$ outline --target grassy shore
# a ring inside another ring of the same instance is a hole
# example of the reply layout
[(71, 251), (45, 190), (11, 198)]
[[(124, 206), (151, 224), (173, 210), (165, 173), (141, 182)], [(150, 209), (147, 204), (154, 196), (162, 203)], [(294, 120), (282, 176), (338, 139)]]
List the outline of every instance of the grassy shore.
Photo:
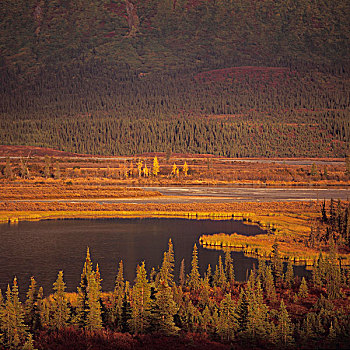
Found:
[[(207, 236), (202, 236), (200, 241), (205, 247), (217, 249), (238, 249), (243, 251), (247, 254), (257, 255), (268, 258), (272, 251), (272, 246), (275, 241), (279, 244), (281, 256), (285, 258), (291, 258), (296, 263), (300, 262), (311, 265), (318, 254), (318, 249), (307, 248), (307, 243), (312, 225), (320, 214), (321, 203), (313, 201), (307, 202), (285, 202), (255, 203), (189, 204), (134, 204), (116, 203), (102, 204), (94, 202), (88, 203), (70, 203), (54, 202), (50, 203), (36, 202), (16, 202), (0, 203), (0, 222), (7, 223), (14, 223), (24, 220), (65, 219), (85, 218), (90, 219), (100, 218), (153, 217), (159, 218), (170, 217), (197, 219), (240, 219), (250, 224), (255, 224), (266, 230), (268, 233), (255, 236), (246, 236), (237, 234), (229, 235), (222, 234)], [(341, 254), (344, 264), (350, 264), (350, 259), (348, 254)]]

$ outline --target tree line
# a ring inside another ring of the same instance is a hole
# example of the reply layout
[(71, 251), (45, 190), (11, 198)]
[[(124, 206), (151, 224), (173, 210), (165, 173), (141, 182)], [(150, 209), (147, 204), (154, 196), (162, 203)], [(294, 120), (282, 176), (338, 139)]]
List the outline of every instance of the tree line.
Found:
[(63, 271), (59, 272), (50, 296), (44, 297), (43, 290), (32, 277), (25, 303), (20, 302), (17, 281), (15, 277), (12, 287), (8, 286), (4, 299), (0, 292), (0, 340), (3, 347), (14, 349), (42, 349), (49, 345), (41, 342), (51, 337), (59, 337), (65, 329), (73, 333), (85, 332), (87, 337), (97, 334), (112, 334), (124, 340), (121, 333), (138, 335), (147, 334), (165, 337), (175, 336), (181, 338), (188, 334), (200, 333), (225, 344), (282, 348), (317, 348), (325, 346), (345, 348), (350, 337), (349, 316), (339, 305), (346, 302), (345, 290), (349, 290), (350, 274), (338, 264), (335, 245), (331, 244), (329, 256), (324, 257), (321, 252), (310, 279), (295, 277), (291, 262), (284, 266), (279, 254), (278, 243), (274, 244), (270, 263), (259, 258), (258, 268), (251, 271), (247, 282), (236, 282), (231, 251), (226, 251), (223, 260), (221, 254), (213, 272), (210, 264), (204, 276), (199, 273), (197, 246), (193, 248), (190, 273), (185, 275), (185, 263), (182, 259), (179, 273), (175, 279), (173, 246), (170, 239), (160, 269), (152, 269), (148, 275), (144, 261), (137, 266), (135, 280), (133, 284), (123, 278), (123, 262), (120, 261), (113, 292), (102, 293), (99, 266), (94, 267), (88, 248), (79, 286), (75, 294), (66, 294)]
[[(0, 120), (0, 138), (3, 144), (16, 145), (20, 144), (54, 148), (65, 151), (77, 153), (107, 155), (135, 155), (150, 152), (165, 152), (169, 150), (176, 153), (193, 153), (212, 154), (231, 157), (345, 157), (348, 153), (348, 129), (342, 129), (345, 134), (315, 127), (311, 124), (284, 124), (276, 122), (264, 122), (254, 121), (249, 123), (241, 121), (223, 121), (194, 119), (171, 119), (167, 120), (87, 117), (85, 118), (41, 120), (25, 120), (16, 122), (6, 119)], [(345, 115), (335, 123), (340, 123), (346, 119)], [(332, 131), (334, 140), (328, 136)], [(333, 125), (329, 123), (334, 131)]]

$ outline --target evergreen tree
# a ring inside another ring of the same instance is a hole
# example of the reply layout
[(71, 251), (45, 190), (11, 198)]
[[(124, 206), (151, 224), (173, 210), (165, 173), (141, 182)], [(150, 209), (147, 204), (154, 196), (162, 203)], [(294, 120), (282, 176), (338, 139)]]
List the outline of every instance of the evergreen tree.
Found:
[(340, 293), (341, 285), (341, 274), (340, 267), (338, 263), (336, 249), (333, 239), (330, 239), (330, 249), (328, 259), (326, 263), (326, 269), (325, 274), (327, 293), (329, 298), (332, 299), (338, 298), (342, 294)]
[(149, 284), (147, 279), (147, 275), (144, 262), (142, 264), (137, 266), (137, 273), (134, 287), (132, 288), (131, 313), (131, 318), (129, 324), (132, 331), (137, 334), (140, 333), (144, 333), (147, 329), (149, 323), (150, 305), (150, 301), (151, 292)]
[(287, 263), (287, 267), (286, 272), (284, 276), (284, 280), (285, 282), (286, 288), (290, 289), (292, 286), (294, 279), (294, 272), (292, 263), (290, 259), (289, 259)]
[(303, 277), (300, 285), (298, 293), (298, 297), (302, 299), (306, 298), (308, 295), (308, 288), (305, 278)]
[(197, 248), (196, 244), (194, 244), (193, 253), (192, 252), (191, 271), (188, 280), (188, 284), (189, 288), (195, 291), (197, 291), (199, 289), (200, 283), (200, 276), (198, 264), (198, 257)]
[(31, 333), (28, 333), (28, 336), (22, 348), (22, 350), (38, 350), (34, 348), (34, 346), (33, 337)]
[(81, 276), (80, 286), (77, 289), (77, 303), (75, 323), (80, 326), (84, 327), (86, 324), (88, 309), (88, 282), (92, 273), (92, 265), (89, 248), (87, 248), (87, 252), (86, 259), (84, 263), (83, 270)]
[(257, 280), (256, 284), (251, 286), (253, 287), (251, 290), (247, 290), (248, 313), (247, 320), (247, 333), (253, 340), (257, 341), (266, 340), (270, 332), (271, 325), (269, 319), (269, 311), (267, 305), (263, 301), (263, 295), (260, 282), (261, 281)]
[(226, 341), (232, 341), (235, 336), (235, 331), (237, 331), (238, 325), (237, 316), (235, 312), (235, 305), (229, 293), (227, 293), (222, 301), (221, 301), (219, 309), (219, 315), (217, 327), (217, 333), (221, 339), (221, 340)]
[(171, 289), (168, 284), (160, 280), (160, 285), (159, 283), (158, 289), (155, 295), (155, 300), (153, 303), (153, 307), (151, 311), (152, 315), (152, 329), (158, 333), (166, 335), (171, 335), (177, 333), (179, 329), (175, 326), (174, 317), (178, 310), (178, 307), (175, 302), (173, 298), (173, 294)]
[(201, 327), (205, 333), (210, 333), (210, 328), (212, 327), (213, 323), (213, 318), (212, 316), (208, 305), (206, 305), (201, 314)]
[(31, 281), (28, 292), (27, 293), (27, 298), (25, 304), (25, 321), (26, 325), (28, 325), (31, 331), (33, 331), (40, 327), (40, 318), (38, 306), (38, 296), (37, 285), (35, 280), (34, 277), (31, 277)]
[(324, 199), (322, 206), (321, 212), (322, 216), (322, 221), (325, 223), (327, 223), (328, 219), (327, 216), (326, 207), (326, 203)]
[(222, 261), (221, 255), (220, 254), (218, 264), (216, 267), (213, 279), (213, 285), (220, 288), (224, 291), (225, 291), (227, 284), (227, 282), (223, 264)]
[(289, 316), (288, 312), (284, 303), (283, 298), (281, 301), (279, 314), (278, 315), (278, 320), (277, 331), (278, 341), (283, 347), (287, 347), (288, 345), (292, 344), (294, 340), (293, 337), (293, 325)]
[(201, 282), (200, 292), (199, 299), (199, 303), (203, 308), (210, 303), (210, 294), (209, 275), (207, 274), (205, 274), (205, 276)]
[(235, 276), (234, 271), (233, 262), (232, 258), (231, 253), (228, 249), (225, 253), (225, 271), (227, 280), (231, 288), (233, 288), (235, 281)]
[(237, 309), (236, 313), (237, 313), (238, 328), (238, 332), (245, 332), (247, 329), (248, 313), (248, 309), (249, 305), (247, 299), (246, 294), (243, 289), (241, 289), (238, 302)]
[(325, 282), (326, 276), (327, 265), (322, 253), (320, 250), (318, 258), (314, 265), (313, 274), (313, 281), (315, 286), (319, 288), (322, 287)]
[(123, 262), (122, 259), (119, 263), (119, 267), (117, 276), (115, 282), (115, 286), (113, 294), (113, 298), (111, 307), (112, 323), (117, 330), (121, 330), (122, 328), (122, 316), (123, 304), (125, 293), (125, 285), (123, 273)]
[(129, 323), (130, 323), (132, 311), (130, 303), (127, 297), (127, 293), (126, 292), (123, 298), (122, 308), (121, 317), (121, 331), (124, 332), (129, 332), (130, 330)]
[(158, 280), (161, 280), (169, 286), (173, 285), (173, 278), (174, 262), (174, 258), (173, 245), (171, 239), (169, 239), (168, 246), (168, 251), (163, 253), (165, 254), (164, 255), (162, 265), (160, 271)]
[(55, 292), (53, 296), (52, 311), (52, 317), (50, 323), (51, 328), (56, 329), (63, 329), (67, 326), (70, 315), (70, 311), (68, 306), (68, 302), (66, 297), (65, 292), (66, 287), (63, 278), (63, 271), (59, 271), (58, 276), (56, 280), (53, 285), (53, 288)]
[(2, 313), (2, 329), (5, 333), (6, 342), (10, 348), (19, 346), (18, 345), (26, 339), (27, 335), (27, 328), (24, 322), (24, 312), (21, 303), (19, 299), (19, 295), (17, 281), (15, 276), (13, 283), (12, 291), (8, 285), (6, 295), (6, 299), (5, 306)]
[(89, 276), (88, 283), (88, 289), (87, 287), (88, 295), (88, 310), (85, 328), (89, 330), (98, 330), (102, 328), (102, 313), (100, 299), (100, 295), (101, 291), (100, 290), (99, 277), (97, 273), (93, 271)]
[(179, 311), (178, 313), (181, 321), (182, 327), (180, 327), (188, 331), (197, 331), (199, 327), (201, 315), (199, 311), (193, 304), (188, 294), (185, 294), (182, 302), (179, 307)]
[(278, 282), (282, 280), (283, 274), (283, 264), (279, 254), (279, 251), (277, 242), (275, 242), (272, 247), (272, 260), (271, 258), (272, 266), (272, 271), (276, 282)]
[(276, 293), (272, 271), (270, 266), (267, 266), (266, 269), (266, 273), (265, 277), (264, 286), (266, 293), (267, 297), (270, 301), (271, 302), (275, 302), (276, 300)]
[(50, 310), (47, 300), (48, 299), (43, 299), (43, 289), (41, 286), (38, 291), (37, 298), (37, 306), (39, 314), (38, 321), (39, 327), (37, 328), (41, 328), (41, 326), (49, 326)]
[(184, 286), (185, 282), (185, 264), (184, 259), (182, 259), (180, 267), (179, 277), (179, 281), (181, 286)]

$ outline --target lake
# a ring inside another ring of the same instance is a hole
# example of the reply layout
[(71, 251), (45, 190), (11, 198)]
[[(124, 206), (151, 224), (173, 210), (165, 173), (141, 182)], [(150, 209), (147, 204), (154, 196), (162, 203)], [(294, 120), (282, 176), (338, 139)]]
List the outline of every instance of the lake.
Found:
[[(236, 220), (198, 220), (167, 218), (163, 219), (149, 218), (131, 219), (62, 220), (50, 220), (35, 222), (20, 222), (16, 225), (0, 224), (0, 287), (4, 294), (8, 283), (12, 284), (13, 276), (17, 276), (22, 297), (26, 293), (31, 276), (34, 276), (40, 286), (43, 286), (45, 295), (52, 293), (52, 285), (56, 278), (59, 270), (64, 270), (64, 278), (69, 292), (75, 291), (80, 281), (80, 276), (85, 259), (87, 246), (89, 247), (94, 265), (99, 264), (102, 280), (102, 291), (111, 291), (114, 287), (114, 282), (119, 262), (122, 258), (124, 265), (124, 275), (127, 280), (134, 282), (136, 265), (144, 260), (148, 273), (154, 267), (161, 265), (163, 253), (168, 247), (168, 239), (172, 239), (175, 255), (175, 277), (177, 278), (181, 261), (185, 259), (186, 272), (189, 274), (193, 245), (197, 243), (201, 273), (205, 272), (209, 262), (213, 270), (222, 252), (203, 248), (199, 246), (198, 240), (201, 234), (206, 234), (222, 232), (229, 233), (235, 232), (248, 235), (258, 234), (263, 232), (258, 226), (248, 225)], [(233, 252), (236, 280), (245, 280), (247, 271), (251, 269), (256, 262), (254, 258), (246, 257), (240, 252)]]

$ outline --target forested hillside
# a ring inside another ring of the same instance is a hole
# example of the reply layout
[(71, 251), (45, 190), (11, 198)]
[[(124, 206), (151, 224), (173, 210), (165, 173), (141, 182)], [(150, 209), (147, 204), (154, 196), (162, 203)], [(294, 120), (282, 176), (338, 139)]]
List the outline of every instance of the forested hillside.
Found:
[(170, 150), (174, 152), (209, 153), (230, 156), (330, 156), (343, 157), (348, 153), (350, 128), (349, 107), (350, 96), (349, 63), (349, 2), (315, 1), (182, 0), (108, 1), (67, 0), (39, 1), (5, 1), (1, 2), (0, 40), (0, 143), (5, 144), (19, 144), (54, 147), (65, 151), (106, 154), (130, 154)]

